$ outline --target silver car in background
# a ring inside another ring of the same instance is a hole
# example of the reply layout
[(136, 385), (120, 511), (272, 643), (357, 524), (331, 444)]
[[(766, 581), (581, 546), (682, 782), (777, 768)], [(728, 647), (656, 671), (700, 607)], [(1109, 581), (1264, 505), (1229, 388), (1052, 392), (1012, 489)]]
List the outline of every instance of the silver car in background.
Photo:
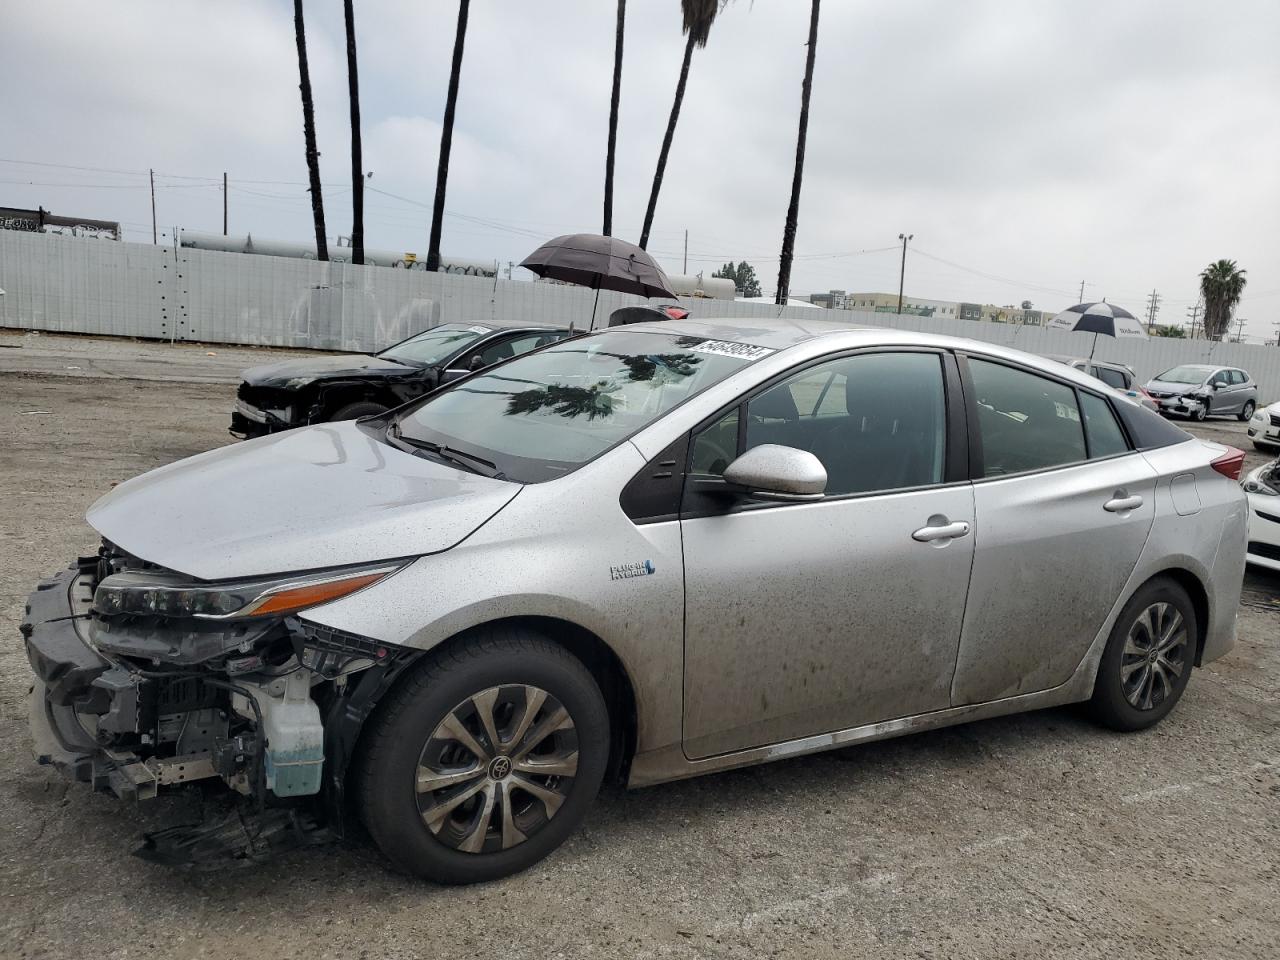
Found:
[(1207, 416), (1231, 415), (1244, 422), (1252, 418), (1257, 407), (1257, 388), (1248, 373), (1240, 369), (1203, 364), (1185, 364), (1167, 370), (1148, 382), (1145, 387), (1146, 392), (1155, 399), (1163, 413), (1189, 417), (1202, 422)]
[(1197, 439), (1071, 368), (986, 343), (810, 320), (660, 321), (570, 339), (473, 374), (405, 407), (365, 420), (315, 425), (208, 452), (121, 484), (88, 511), (103, 544), (33, 592), (23, 632), (36, 676), (31, 722), (39, 756), (93, 786), (140, 798), (195, 780), (224, 783), (247, 798), (239, 820), (152, 838), (152, 853), (204, 851), (246, 833), (257, 856), (281, 822), (297, 830), (302, 811), (340, 831), (347, 809), (359, 814), (385, 855), (409, 872), (448, 883), (492, 879), (532, 865), (554, 849), (579, 825), (606, 776), (637, 787), (1020, 711), (1084, 701), (1099, 722), (1118, 731), (1148, 728), (1175, 707), (1195, 667), (1231, 649), (1244, 567), (1247, 501), (1237, 481), (1243, 453)]

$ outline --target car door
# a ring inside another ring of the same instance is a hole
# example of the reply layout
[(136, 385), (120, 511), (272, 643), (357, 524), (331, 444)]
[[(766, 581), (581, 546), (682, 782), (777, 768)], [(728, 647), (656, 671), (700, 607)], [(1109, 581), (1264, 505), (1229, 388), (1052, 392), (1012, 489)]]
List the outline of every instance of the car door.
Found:
[[(688, 757), (705, 757), (948, 707), (975, 537), (961, 399), (955, 359), (937, 350), (863, 352), (824, 360), (768, 385), (708, 422), (692, 436), (681, 522), (685, 562), (686, 607), (684, 741)], [(814, 452), (828, 472), (827, 494), (820, 502), (783, 504), (729, 496), (720, 475), (734, 456), (761, 443), (782, 444)]]
[(1155, 471), (1129, 443), (1108, 398), (1000, 360), (969, 355), (964, 364), (973, 430), (970, 447), (974, 474), (975, 522), (979, 531), (953, 689), (953, 705), (980, 703), (1051, 688), (1068, 680), (1102, 626), (1141, 554), (1154, 518)]
[(1219, 370), (1210, 377), (1207, 383), (1209, 390), (1209, 412), (1215, 414), (1222, 414), (1231, 412), (1233, 402), (1229, 371), (1225, 370)]

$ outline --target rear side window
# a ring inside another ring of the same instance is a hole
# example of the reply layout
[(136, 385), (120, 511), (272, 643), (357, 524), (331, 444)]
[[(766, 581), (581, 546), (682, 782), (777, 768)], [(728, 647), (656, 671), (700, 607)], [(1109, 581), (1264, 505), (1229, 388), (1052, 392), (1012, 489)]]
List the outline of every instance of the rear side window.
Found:
[(1118, 370), (1100, 367), (1098, 370), (1098, 378), (1114, 388), (1123, 390), (1128, 388), (1129, 384), (1124, 373)]
[(1089, 442), (1089, 451), (1092, 458), (1106, 457), (1127, 452), (1128, 446), (1123, 433), (1108, 403), (1102, 398), (1082, 392), (1080, 402)]
[(1243, 384), (1247, 378), (1243, 372), (1239, 370), (1230, 370), (1231, 378), (1231, 382), (1234, 384)]
[(984, 472), (987, 477), (1014, 474), (1083, 461), (1086, 457), (1083, 427), (1074, 389), (1059, 383), (1015, 368), (970, 357), (968, 361), (976, 397)]

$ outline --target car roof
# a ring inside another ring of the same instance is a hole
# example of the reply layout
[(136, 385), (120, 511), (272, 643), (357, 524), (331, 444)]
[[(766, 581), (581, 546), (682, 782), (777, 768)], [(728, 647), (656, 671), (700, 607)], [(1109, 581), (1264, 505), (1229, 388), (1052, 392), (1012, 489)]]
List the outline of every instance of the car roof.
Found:
[(1098, 389), (1099, 381), (1074, 368), (1038, 355), (988, 342), (959, 337), (893, 328), (870, 326), (820, 319), (778, 317), (774, 318), (713, 318), (674, 320), (642, 323), (609, 329), (631, 332), (669, 334), (735, 342), (780, 351), (825, 339), (840, 339), (842, 349), (869, 346), (928, 346), (1002, 358), (1044, 371), (1062, 379), (1071, 379), (1091, 389)]
[(1175, 369), (1184, 368), (1209, 372), (1216, 371), (1222, 369), (1232, 369), (1215, 365), (1191, 363), (1177, 364), (1173, 367), (1167, 368), (1166, 372)]

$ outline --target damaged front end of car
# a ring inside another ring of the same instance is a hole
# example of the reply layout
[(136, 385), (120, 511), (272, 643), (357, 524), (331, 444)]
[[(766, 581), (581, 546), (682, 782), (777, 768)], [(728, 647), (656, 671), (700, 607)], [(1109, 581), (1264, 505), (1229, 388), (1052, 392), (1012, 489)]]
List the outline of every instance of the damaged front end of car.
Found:
[(170, 788), (221, 782), (240, 798), (232, 813), (218, 821), (151, 835), (141, 854), (171, 863), (254, 858), (284, 843), (343, 833), (345, 774), (362, 725), (384, 691), (418, 652), (304, 622), (295, 613), (358, 591), (396, 572), (404, 563), (392, 562), (278, 577), (228, 581), (201, 581), (149, 564), (104, 541), (101, 550), (38, 585), (30, 597), (21, 630), (36, 679), (32, 692), (31, 725), (38, 761), (55, 766), (71, 778), (126, 799), (146, 800)]

